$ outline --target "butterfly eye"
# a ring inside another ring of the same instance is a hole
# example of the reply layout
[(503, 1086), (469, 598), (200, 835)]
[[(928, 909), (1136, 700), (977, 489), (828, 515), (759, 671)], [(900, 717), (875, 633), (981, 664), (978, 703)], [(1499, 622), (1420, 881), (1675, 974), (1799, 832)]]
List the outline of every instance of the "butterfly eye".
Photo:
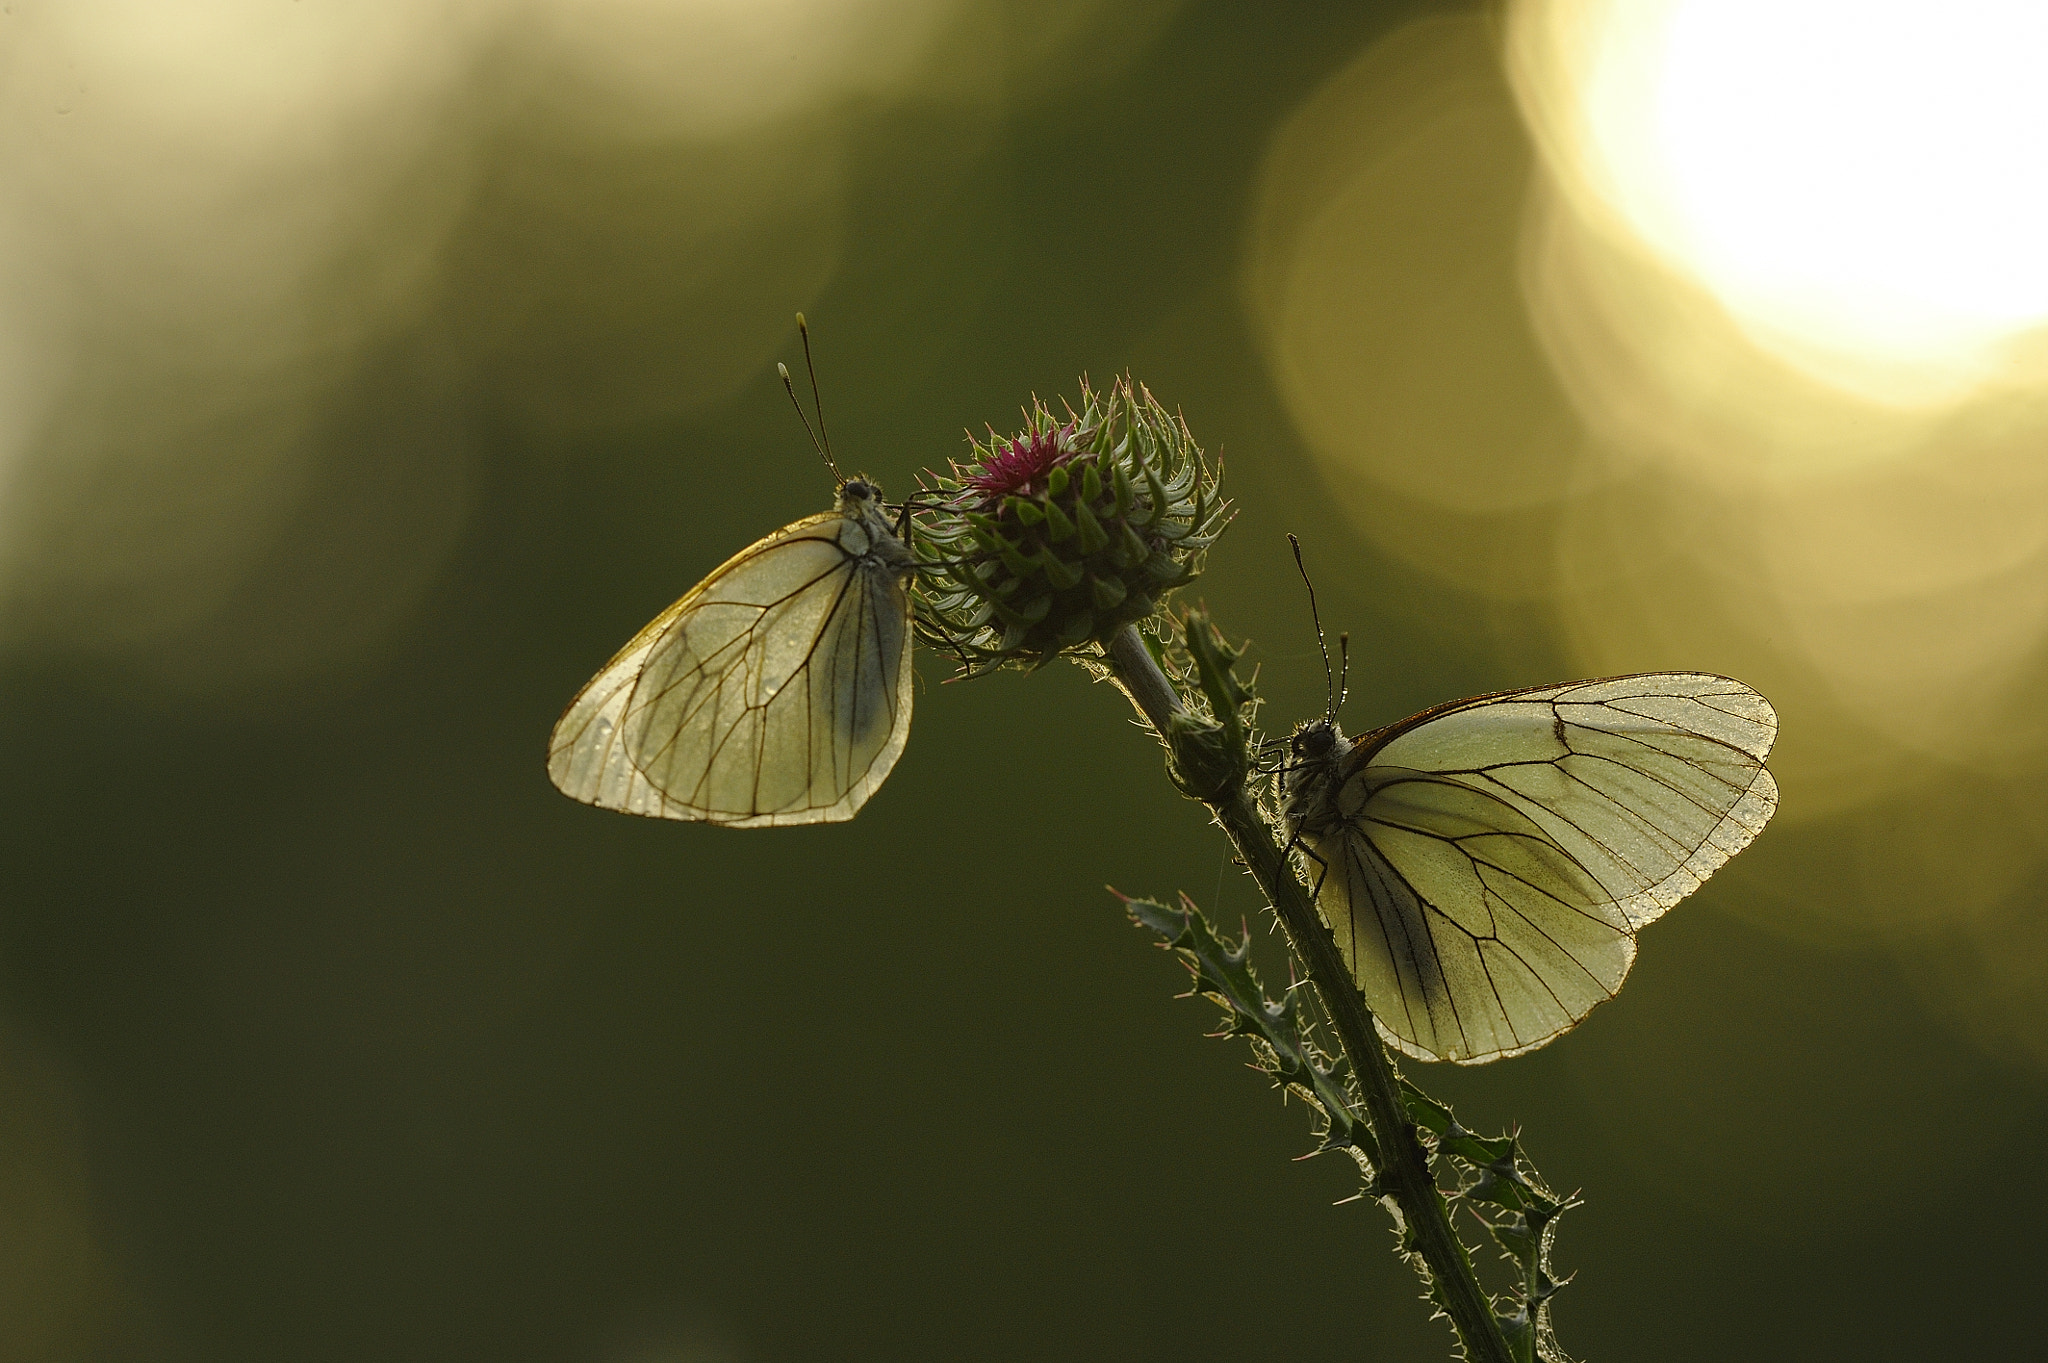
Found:
[(1334, 746), (1334, 737), (1329, 727), (1319, 723), (1304, 729), (1294, 737), (1293, 747), (1297, 757), (1320, 758), (1328, 755)]
[(842, 491), (844, 495), (850, 498), (865, 500), (875, 497), (876, 490), (872, 484), (859, 479), (847, 481)]

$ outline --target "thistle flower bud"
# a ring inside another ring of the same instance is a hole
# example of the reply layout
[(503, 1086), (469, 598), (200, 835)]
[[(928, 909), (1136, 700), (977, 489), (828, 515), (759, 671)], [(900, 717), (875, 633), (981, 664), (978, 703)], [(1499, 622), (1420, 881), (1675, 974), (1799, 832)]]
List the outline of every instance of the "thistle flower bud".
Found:
[(1026, 412), (1026, 427), (1013, 437), (971, 441), (974, 458), (926, 481), (939, 502), (919, 519), (916, 547), (925, 573), (918, 623), (929, 638), (960, 656), (976, 674), (1010, 663), (1036, 667), (1069, 650), (1094, 650), (1126, 625), (1152, 615), (1165, 595), (1195, 579), (1204, 554), (1230, 519), (1229, 505), (1219, 497), (1220, 470), (1209, 465), (1182, 421), (1126, 376), (1102, 394), (1081, 383), (1079, 412), (1066, 405), (1063, 421), (1040, 401)]

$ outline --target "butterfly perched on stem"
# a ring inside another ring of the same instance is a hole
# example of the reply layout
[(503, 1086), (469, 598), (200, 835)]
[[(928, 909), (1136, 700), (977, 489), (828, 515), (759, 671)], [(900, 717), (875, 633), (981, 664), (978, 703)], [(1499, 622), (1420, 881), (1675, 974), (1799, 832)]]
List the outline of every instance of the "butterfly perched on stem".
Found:
[(1479, 1063), (1532, 1051), (1569, 1030), (1618, 991), (1635, 957), (1637, 932), (1687, 895), (1759, 833), (1778, 807), (1778, 787), (1764, 764), (1777, 734), (1777, 715), (1763, 696), (1736, 680), (1703, 672), (1644, 673), (1505, 692), (1446, 703), (1352, 740), (1336, 724), (1348, 672), (1348, 638), (1340, 638), (1344, 667), (1334, 674), (1298, 540), (1288, 536), (1309, 597), (1330, 686), (1325, 714), (1294, 729), (1281, 775), (1282, 819), (1311, 864), (1318, 908), (1385, 1042), (1416, 1059)]
[(1386, 1042), (1412, 1057), (1478, 1063), (1530, 1051), (1564, 1033), (1618, 991), (1636, 955), (1635, 933), (1692, 891), (1758, 834), (1777, 807), (1777, 786), (1763, 764), (1777, 732), (1777, 716), (1764, 698), (1738, 681), (1702, 673), (1649, 673), (1508, 692), (1445, 704), (1353, 740), (1327, 715), (1295, 730), (1283, 786), (1285, 819), (1319, 876), (1318, 906)]

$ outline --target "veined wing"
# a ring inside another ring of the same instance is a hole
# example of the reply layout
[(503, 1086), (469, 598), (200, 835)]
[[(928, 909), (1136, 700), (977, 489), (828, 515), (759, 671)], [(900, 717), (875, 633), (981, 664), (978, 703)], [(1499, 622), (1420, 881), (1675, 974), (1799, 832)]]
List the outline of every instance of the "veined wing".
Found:
[(1344, 758), (1335, 834), (1325, 837), (1324, 911), (1389, 1042), (1411, 1055), (1476, 1062), (1533, 1049), (1566, 1030), (1618, 990), (1634, 956), (1634, 933), (1691, 891), (1759, 832), (1777, 807), (1777, 787), (1763, 764), (1776, 732), (1776, 716), (1763, 698), (1738, 682), (1708, 674), (1658, 673), (1511, 692), (1443, 706), (1359, 740)]
[(1706, 673), (1651, 673), (1510, 692), (1440, 707), (1360, 740), (1346, 760), (1347, 773), (1388, 766), (1456, 778), (1503, 801), (1530, 819), (1598, 882), (1633, 930), (1653, 920), (1749, 843), (1777, 809), (1777, 787), (1763, 764), (1777, 733), (1777, 717), (1766, 699), (1738, 681)]
[(1618, 990), (1635, 956), (1634, 936), (1592, 879), (1528, 820), (1503, 803), (1456, 781), (1404, 773), (1372, 790), (1360, 815), (1316, 843), (1326, 864), (1319, 906), (1384, 1039), (1409, 1056), (1474, 1063), (1530, 1051), (1562, 1033)]
[(577, 696), (556, 726), (550, 745), (550, 776), (565, 793), (593, 804), (640, 814), (751, 828), (849, 819), (887, 776), (906, 743), (911, 713), (910, 600), (900, 573), (869, 554), (870, 534), (842, 512), (827, 512), (792, 524), (737, 554), (640, 632)]

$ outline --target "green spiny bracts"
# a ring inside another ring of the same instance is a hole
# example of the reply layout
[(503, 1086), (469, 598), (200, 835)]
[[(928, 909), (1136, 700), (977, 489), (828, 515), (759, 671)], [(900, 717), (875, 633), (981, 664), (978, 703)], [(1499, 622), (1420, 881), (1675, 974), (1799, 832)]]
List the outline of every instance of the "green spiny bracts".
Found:
[(924, 569), (919, 630), (977, 674), (1011, 663), (1034, 668), (1069, 650), (1093, 651), (1126, 625), (1153, 614), (1166, 594), (1194, 580), (1205, 552), (1230, 519), (1229, 505), (1219, 497), (1220, 469), (1210, 465), (1181, 420), (1126, 376), (1102, 394), (1081, 383), (1079, 412), (1067, 405), (1062, 420), (1040, 401), (1025, 412), (1026, 426), (1014, 437), (972, 441), (973, 459), (927, 479), (929, 506), (918, 513), (917, 546)]

